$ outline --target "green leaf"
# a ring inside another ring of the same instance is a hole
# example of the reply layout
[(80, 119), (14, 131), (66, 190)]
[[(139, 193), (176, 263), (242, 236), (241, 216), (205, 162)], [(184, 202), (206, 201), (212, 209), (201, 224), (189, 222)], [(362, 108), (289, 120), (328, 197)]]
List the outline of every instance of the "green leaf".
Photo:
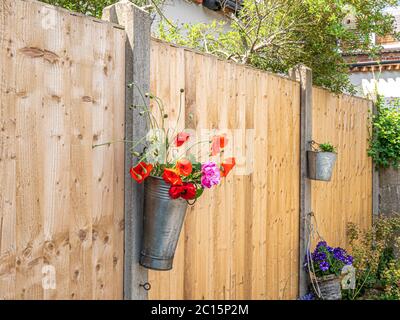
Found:
[(203, 193), (204, 192), (204, 188), (200, 187), (197, 187), (196, 194), (196, 199), (200, 197)]

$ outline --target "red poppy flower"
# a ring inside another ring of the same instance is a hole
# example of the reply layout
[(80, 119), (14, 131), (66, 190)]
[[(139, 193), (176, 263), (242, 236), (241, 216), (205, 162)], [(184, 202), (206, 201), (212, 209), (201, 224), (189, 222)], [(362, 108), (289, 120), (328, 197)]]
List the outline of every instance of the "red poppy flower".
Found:
[(228, 141), (226, 135), (218, 135), (220, 136), (215, 136), (212, 138), (211, 155), (214, 156), (221, 152), (221, 148), (222, 149), (227, 145)]
[(177, 170), (167, 168), (165, 169), (163, 174), (162, 177), (164, 180), (166, 182), (172, 185), (182, 185), (182, 181), (181, 178), (176, 171)]
[(190, 136), (189, 134), (184, 132), (179, 132), (181, 133), (178, 133), (175, 139), (175, 145), (178, 147), (182, 146), (185, 142), (187, 142)]
[(171, 186), (169, 190), (169, 194), (172, 199), (178, 199), (180, 197), (183, 190), (183, 186), (179, 185), (175, 186)]
[(142, 183), (150, 174), (153, 168), (153, 165), (151, 164), (146, 164), (145, 162), (141, 162), (136, 165), (136, 166), (131, 168), (130, 171), (130, 173), (133, 179), (137, 181), (138, 183)]
[(221, 163), (221, 167), (220, 172), (221, 170), (221, 175), (222, 177), (226, 177), (228, 174), (233, 168), (236, 164), (235, 158), (228, 158)]
[(186, 200), (191, 200), (195, 198), (196, 196), (196, 187), (191, 183), (184, 183), (183, 185), (175, 186), (171, 186), (169, 193), (172, 199), (176, 199), (180, 197), (181, 197)]
[(189, 160), (185, 159), (182, 159), (177, 161), (176, 167), (178, 174), (179, 174), (186, 177), (189, 176), (192, 171), (192, 164)]

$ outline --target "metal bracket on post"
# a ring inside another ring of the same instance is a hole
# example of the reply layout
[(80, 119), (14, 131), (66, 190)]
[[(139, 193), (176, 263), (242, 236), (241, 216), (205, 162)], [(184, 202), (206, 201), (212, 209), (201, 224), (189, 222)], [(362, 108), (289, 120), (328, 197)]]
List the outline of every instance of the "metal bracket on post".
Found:
[(306, 222), (308, 218), (308, 214), (312, 212), (311, 203), (311, 182), (307, 176), (307, 152), (309, 141), (313, 141), (312, 134), (312, 70), (304, 65), (298, 65), (289, 71), (289, 75), (292, 79), (300, 82), (300, 166), (300, 214), (299, 247), (299, 296), (302, 296), (307, 293), (309, 285), (309, 277), (307, 273), (303, 268), (304, 258), (306, 256), (307, 244), (307, 240), (309, 237), (308, 231), (306, 227)]
[[(126, 91), (125, 114), (125, 140), (135, 141), (146, 135), (147, 130), (145, 121), (139, 114), (139, 110), (129, 108), (129, 106), (143, 104), (139, 91), (134, 87), (128, 85), (133, 83), (144, 92), (148, 92), (150, 87), (150, 52), (151, 30), (151, 20), (149, 14), (127, 0), (123, 0), (103, 9), (103, 19), (120, 25), (124, 26), (127, 38), (125, 56), (125, 64), (126, 68), (125, 77), (127, 86)], [(137, 160), (128, 152), (129, 148), (125, 148), (125, 243), (124, 266), (124, 299), (132, 299), (141, 300), (148, 299), (147, 290), (142, 290), (140, 284), (147, 285), (148, 274), (147, 270), (139, 265), (139, 261), (143, 227), (143, 216), (144, 194), (143, 185), (135, 184), (129, 173), (129, 169)]]

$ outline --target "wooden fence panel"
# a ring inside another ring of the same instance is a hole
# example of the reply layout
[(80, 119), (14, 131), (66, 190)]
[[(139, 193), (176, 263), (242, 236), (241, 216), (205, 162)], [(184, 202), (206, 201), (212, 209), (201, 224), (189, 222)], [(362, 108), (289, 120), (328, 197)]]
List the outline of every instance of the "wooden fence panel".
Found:
[[(168, 272), (151, 271), (149, 277), (152, 287), (150, 299), (256, 299), (295, 298), (297, 294), (298, 239), (299, 219), (299, 145), (300, 90), (299, 83), (253, 69), (222, 61), (210, 56), (200, 54), (153, 40), (151, 54), (151, 74), (152, 92), (165, 101), (168, 107), (177, 109), (180, 86), (185, 89), (185, 128), (198, 130), (213, 129), (228, 133), (229, 141), (225, 156), (235, 154), (238, 164), (237, 173), (245, 168), (245, 162), (254, 165), (250, 173), (231, 174), (220, 186), (204, 193), (194, 207), (189, 208), (184, 229), (178, 247), (173, 270)], [(246, 157), (245, 149), (255, 152)], [(185, 72), (181, 72), (183, 64)]]
[[(1, 86), (0, 129), (0, 299), (122, 299), (123, 259), (123, 205), (124, 147), (122, 143), (92, 149), (93, 144), (124, 139), (125, 31), (114, 25), (29, 0), (3, 0), (0, 5), (0, 66)], [(55, 282), (48, 281), (55, 274)]]
[(338, 96), (326, 90), (313, 87), (313, 139), (318, 142), (330, 142), (338, 148), (338, 159), (333, 174), (332, 181), (328, 183), (316, 181), (312, 181), (312, 207), (315, 214), (320, 235), (324, 238), (333, 246), (349, 247), (346, 232), (347, 223), (352, 222), (364, 229), (372, 225), (372, 161), (367, 154), (369, 131), (368, 126), (370, 113), (372, 106), (371, 101), (345, 95)]
[[(123, 298), (124, 144), (118, 143), (92, 149), (94, 145), (124, 139), (125, 105), (125, 32), (118, 26), (29, 0), (2, 0), (0, 7), (0, 299), (119, 299)], [(150, 272), (151, 299), (294, 299), (298, 292), (299, 239), (300, 85), (295, 81), (153, 40), (151, 44), (151, 91), (166, 103), (169, 125), (189, 129), (201, 136), (203, 130), (227, 133), (229, 141), (225, 156), (236, 156), (237, 168), (221, 185), (205, 193), (188, 213), (175, 258), (174, 269), (168, 272)], [(336, 96), (321, 88), (313, 88), (313, 138), (319, 142), (329, 141), (338, 147), (339, 156), (331, 183), (312, 182), (312, 205), (321, 235), (333, 245), (347, 247), (346, 226), (349, 221), (366, 228), (372, 223), (372, 162), (366, 155), (370, 101), (347, 96)], [(183, 104), (182, 116), (178, 118), (181, 100)]]

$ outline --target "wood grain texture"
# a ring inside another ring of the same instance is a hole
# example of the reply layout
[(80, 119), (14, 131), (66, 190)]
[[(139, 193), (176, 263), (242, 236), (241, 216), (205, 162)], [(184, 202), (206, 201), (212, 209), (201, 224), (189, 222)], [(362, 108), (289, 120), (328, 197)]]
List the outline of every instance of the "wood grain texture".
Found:
[(370, 101), (345, 95), (337, 96), (324, 89), (313, 87), (313, 139), (318, 142), (329, 142), (337, 147), (338, 156), (331, 182), (327, 183), (316, 181), (312, 181), (312, 207), (318, 223), (319, 233), (333, 246), (340, 246), (348, 248), (348, 238), (346, 234), (346, 227), (349, 222), (355, 223), (363, 229), (370, 227), (372, 222), (372, 160), (367, 156), (368, 124), (372, 105)]
[(1, 43), (0, 60), (1, 76), (0, 191), (0, 299), (121, 299), (123, 294), (123, 230), (121, 226), (123, 215), (124, 146), (115, 144), (93, 149), (93, 144), (124, 139), (125, 32), (113, 25), (30, 0), (4, 0), (0, 5), (0, 21)]
[[(149, 294), (150, 299), (282, 299), (295, 298), (297, 294), (298, 238), (299, 214), (299, 157), (300, 109), (299, 84), (293, 81), (245, 67), (222, 61), (210, 56), (204, 55), (153, 40), (151, 48), (151, 74), (152, 92), (164, 100), (168, 108), (176, 108), (179, 87), (178, 83), (183, 83), (185, 91), (185, 128), (194, 130), (200, 136), (203, 131), (227, 133), (229, 141), (224, 157), (234, 155), (237, 160), (236, 173), (229, 176), (218, 187), (206, 191), (193, 207), (189, 208), (183, 233), (178, 246), (173, 270), (168, 272), (149, 272), (152, 288)], [(169, 73), (176, 76), (165, 76)]]
[[(226, 156), (231, 152), (235, 154), (238, 163), (235, 175), (231, 175), (217, 187), (204, 193), (194, 207), (189, 208), (183, 233), (179, 242), (173, 270), (169, 272), (148, 272), (152, 289), (149, 294), (150, 299), (293, 299), (298, 295), (299, 285), (300, 247), (300, 148), (300, 83), (253, 69), (222, 61), (212, 57), (174, 46), (153, 39), (151, 46), (151, 91), (162, 99), (174, 115), (177, 102), (177, 83), (184, 83), (185, 93), (185, 128), (198, 132), (205, 129), (228, 133), (229, 139)], [(319, 88), (313, 87), (313, 139), (320, 142), (329, 141), (338, 146), (339, 156), (332, 183), (311, 182), (311, 207), (317, 218), (321, 234), (334, 245), (347, 247), (346, 226), (348, 222), (354, 222), (365, 228), (370, 226), (372, 218), (372, 164), (366, 153), (369, 101), (344, 95), (338, 96)], [(240, 152), (244, 140), (246, 148), (254, 151), (250, 156)], [(251, 164), (252, 171), (243, 170), (244, 163)], [(175, 72), (183, 65), (185, 70), (184, 74)], [(253, 133), (237, 129), (252, 129)]]

